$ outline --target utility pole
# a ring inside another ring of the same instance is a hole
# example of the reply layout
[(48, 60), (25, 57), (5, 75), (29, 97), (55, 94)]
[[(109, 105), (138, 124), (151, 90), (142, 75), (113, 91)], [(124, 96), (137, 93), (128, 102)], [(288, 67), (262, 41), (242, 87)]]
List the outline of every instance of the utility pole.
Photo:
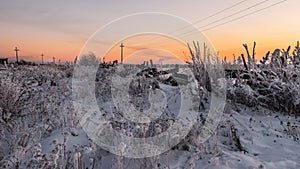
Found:
[(16, 46), (14, 50), (16, 52), (16, 56), (17, 64), (19, 62), (18, 57), (18, 52), (20, 51)]
[(41, 54), (42, 60), (42, 65), (44, 61), (43, 57), (44, 59), (44, 54), (43, 53)]
[(123, 64), (123, 48), (125, 47), (123, 43), (122, 42), (120, 46), (121, 50), (121, 64)]

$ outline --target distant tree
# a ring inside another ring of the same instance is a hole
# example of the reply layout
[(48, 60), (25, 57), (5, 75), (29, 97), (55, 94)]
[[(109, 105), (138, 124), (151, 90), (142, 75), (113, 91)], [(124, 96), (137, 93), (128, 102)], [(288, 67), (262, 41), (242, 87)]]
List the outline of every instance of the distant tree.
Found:
[(96, 56), (94, 53), (90, 52), (91, 53), (85, 54), (79, 57), (79, 62), (77, 63), (81, 66), (95, 66), (99, 65), (100, 61)]

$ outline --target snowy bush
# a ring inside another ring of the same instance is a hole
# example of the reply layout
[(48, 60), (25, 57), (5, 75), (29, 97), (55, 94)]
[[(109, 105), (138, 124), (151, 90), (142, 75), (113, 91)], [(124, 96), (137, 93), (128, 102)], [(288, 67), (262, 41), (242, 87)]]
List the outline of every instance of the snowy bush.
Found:
[[(300, 90), (298, 74), (300, 73), (298, 62), (296, 62), (300, 57), (298, 54), (299, 46), (296, 46), (293, 56), (289, 54), (290, 47), (286, 50), (275, 49), (271, 56), (269, 56), (269, 52), (263, 59), (260, 65), (256, 65), (254, 61), (249, 60), (248, 65), (252, 65), (252, 70), (243, 70), (237, 73), (234, 86), (229, 86), (228, 91), (228, 98), (234, 101), (251, 107), (259, 105), (275, 111), (281, 111), (282, 113), (289, 114), (299, 115), (300, 113), (299, 106)], [(235, 67), (235, 65), (231, 65), (228, 67)], [(268, 63), (269, 57), (270, 61)], [(244, 63), (246, 65), (248, 64)]]

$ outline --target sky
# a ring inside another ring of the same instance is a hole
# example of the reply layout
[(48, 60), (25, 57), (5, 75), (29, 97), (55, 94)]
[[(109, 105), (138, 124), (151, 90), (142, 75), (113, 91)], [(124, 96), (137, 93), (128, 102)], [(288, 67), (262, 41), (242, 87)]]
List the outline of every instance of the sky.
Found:
[[(221, 57), (226, 56), (230, 59), (233, 54), (238, 55), (245, 52), (242, 44), (246, 42), (251, 50), (254, 40), (257, 44), (256, 52), (257, 57), (261, 57), (269, 50), (273, 51), (276, 48), (286, 48), (290, 45), (295, 46), (296, 42), (300, 40), (299, 1), (295, 0), (287, 0), (282, 3), (267, 9), (256, 12), (256, 11), (281, 1), (281, 0), (206, 0), (147, 0), (128, 0), (124, 1), (116, 0), (111, 0), (107, 1), (101, 0), (88, 0), (84, 1), (80, 0), (55, 0), (49, 1), (27, 0), (9, 0), (0, 2), (0, 57), (8, 57), (12, 60), (15, 59), (15, 53), (13, 49), (17, 46), (20, 50), (19, 54), (21, 59), (36, 61), (40, 61), (42, 52), (45, 55), (43, 60), (51, 62), (54, 56), (56, 60), (67, 61), (73, 61), (76, 56), (79, 55), (89, 38), (100, 28), (119, 18), (136, 13), (147, 12), (158, 12), (176, 16), (189, 22), (198, 29), (209, 40)], [(124, 53), (125, 57), (138, 53), (140, 50), (155, 47), (145, 43), (142, 45), (138, 44), (143, 41), (149, 41), (149, 34), (146, 38), (133, 36), (123, 41), (125, 43)], [(177, 56), (184, 60), (188, 52), (184, 42), (179, 45), (171, 40), (168, 40), (163, 43), (158, 41), (156, 45), (163, 46), (163, 50), (174, 49)], [(110, 61), (119, 57), (119, 47), (117, 44), (109, 53)], [(232, 22), (230, 21), (248, 14), (249, 13), (255, 13)], [(138, 27), (143, 21), (139, 23), (131, 23), (132, 28)], [(202, 39), (191, 39), (190, 44), (192, 40), (199, 41), (201, 44)], [(122, 27), (116, 29), (122, 32)], [(240, 4), (233, 7), (231, 6), (238, 3)], [(222, 25), (225, 21), (230, 23)], [(135, 43), (129, 43), (129, 41), (135, 41)], [(224, 9), (231, 7), (228, 11)], [(152, 35), (151, 39), (157, 35)], [(213, 29), (207, 29), (215, 26)], [(104, 44), (106, 40), (101, 41)], [(98, 47), (101, 48), (101, 42)], [(180, 33), (184, 33), (183, 29)]]

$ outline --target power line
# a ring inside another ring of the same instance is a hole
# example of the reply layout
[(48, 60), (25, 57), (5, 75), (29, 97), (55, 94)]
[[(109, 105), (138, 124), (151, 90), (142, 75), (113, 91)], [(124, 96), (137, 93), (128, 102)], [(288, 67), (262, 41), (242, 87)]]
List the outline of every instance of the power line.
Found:
[(237, 6), (249, 0), (243, 0), (241, 1), (240, 1), (234, 4), (233, 5), (219, 11), (213, 14), (199, 20), (197, 20), (192, 24), (196, 24), (206, 20), (219, 14), (224, 12)]
[(224, 22), (220, 24), (214, 26), (203, 30), (201, 31), (205, 31), (213, 29), (220, 26), (224, 25), (228, 23), (230, 23), (243, 18), (257, 13), (267, 9), (275, 6), (285, 2), (289, 0), (283, 0), (278, 2), (273, 4), (272, 4), (268, 6), (255, 11), (249, 13), (233, 19), (226, 22)]
[[(222, 13), (239, 5), (247, 1), (250, 1), (248, 0), (244, 0), (240, 1), (230, 6), (220, 10), (221, 11), (219, 11), (208, 16), (201, 19), (197, 20), (196, 21), (192, 23), (194, 25), (201, 22), (206, 20), (212, 17), (217, 16), (217, 15)], [(176, 30), (172, 32), (169, 32), (169, 34), (171, 34), (177, 32), (181, 30), (183, 30), (191, 26), (188, 26), (190, 25), (186, 26), (185, 26)], [(149, 40), (151, 41), (155, 39), (157, 38), (153, 38), (151, 39)]]
[[(217, 15), (222, 13), (239, 5), (247, 1), (250, 1), (248, 0), (243, 0), (241, 1), (240, 1), (234, 4), (219, 11), (208, 16), (201, 19), (197, 20), (196, 21), (192, 23), (194, 25), (206, 20), (215, 16), (217, 16)], [(190, 26), (186, 26), (182, 28), (177, 30), (177, 31), (182, 30), (189, 27)]]
[[(251, 6), (238, 11), (234, 13), (224, 17), (220, 19), (218, 19), (205, 25), (198, 27), (196, 28), (198, 29), (206, 27), (219, 22), (225, 19), (232, 17), (236, 15), (244, 12), (251, 9), (256, 7), (260, 5), (269, 1), (270, 0), (264, 0), (262, 1), (261, 1)], [(189, 34), (195, 31), (191, 31), (189, 32), (188, 32), (178, 35), (179, 36), (186, 35), (184, 34)]]
[[(280, 4), (288, 0), (283, 0), (278, 2), (277, 2), (265, 7), (259, 9), (249, 13), (233, 19), (216, 25), (203, 30), (201, 31), (205, 31), (210, 30), (215, 28), (235, 21), (246, 17), (262, 11)], [(263, 1), (258, 2), (260, 3), (256, 3), (256, 4), (239, 11), (227, 16), (212, 22), (204, 26), (198, 27), (197, 29), (201, 28), (206, 27), (213, 24), (214, 23), (220, 22), (221, 20), (226, 19), (243, 12), (249, 10), (266, 2), (270, 0), (265, 0)], [(193, 32), (195, 32), (195, 30), (192, 31), (176, 35), (179, 36), (185, 36)], [(234, 5), (237, 6), (237, 4), (240, 4), (244, 1), (242, 1)], [(207, 19), (209, 17), (208, 15)], [(221, 11), (217, 12), (218, 13)], [(234, 6), (233, 4), (232, 6)], [(214, 15), (213, 13), (212, 15)]]
[[(267, 9), (273, 7), (289, 0), (283, 0), (278, 2), (277, 2), (265, 7), (259, 9), (254, 11), (241, 16), (228, 21), (224, 22), (208, 28), (201, 31), (205, 31), (210, 30), (215, 28), (235, 21), (246, 17), (257, 13)], [(193, 31), (195, 30), (181, 34), (177, 35), (178, 36), (186, 36), (196, 31)], [(265, 0), (263, 1), (259, 2), (261, 3), (267, 1)], [(198, 27), (197, 29), (201, 28), (202, 27)]]
[(241, 10), (232, 14), (217, 20), (205, 25), (200, 27), (201, 28), (206, 27), (213, 24), (223, 20), (229, 18), (233, 16), (241, 13), (256, 7), (262, 4), (267, 2), (268, 1), (270, 0), (265, 0), (263, 1), (262, 1), (251, 6)]

